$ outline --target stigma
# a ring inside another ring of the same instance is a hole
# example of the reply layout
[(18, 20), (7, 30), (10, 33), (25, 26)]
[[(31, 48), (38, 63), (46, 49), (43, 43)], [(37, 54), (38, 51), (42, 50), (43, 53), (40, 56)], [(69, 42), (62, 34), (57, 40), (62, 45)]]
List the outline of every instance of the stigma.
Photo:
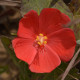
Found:
[(47, 38), (48, 40), (47, 36), (45, 36), (41, 33), (36, 37), (36, 41), (38, 45), (43, 46), (46, 44), (47, 44)]

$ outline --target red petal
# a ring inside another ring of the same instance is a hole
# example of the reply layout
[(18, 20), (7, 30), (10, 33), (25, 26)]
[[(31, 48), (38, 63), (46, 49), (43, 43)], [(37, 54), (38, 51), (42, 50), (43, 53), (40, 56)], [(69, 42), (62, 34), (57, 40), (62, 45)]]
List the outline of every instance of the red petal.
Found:
[(30, 38), (34, 37), (34, 33), (37, 33), (38, 29), (39, 22), (39, 18), (37, 13), (34, 11), (32, 10), (25, 15), (24, 16), (21, 20), (20, 19), (19, 26), (18, 33), (17, 33), (19, 37)]
[(33, 46), (33, 40), (29, 39), (15, 38), (12, 42), (13, 47), (16, 55), (17, 57), (18, 58), (28, 63), (28, 64), (32, 64), (31, 63), (33, 60), (36, 54), (36, 50)]
[(49, 27), (45, 29), (45, 32), (42, 32), (46, 35), (47, 35), (58, 30), (62, 29), (63, 27), (61, 23), (60, 23), (56, 25), (53, 24), (49, 26), (47, 26)]
[(56, 25), (59, 23), (61, 23), (62, 16), (60, 11), (56, 9), (50, 8), (46, 8), (42, 10), (39, 17), (39, 22), (40, 28), (39, 26), (40, 30), (39, 28), (40, 32), (44, 32), (47, 27), (53, 24)]
[(39, 51), (39, 52), (36, 56), (34, 60), (31, 64), (29, 68), (32, 72), (41, 73), (48, 73), (55, 69), (58, 65), (59, 66), (61, 61), (60, 60), (57, 54), (47, 45), (46, 44), (46, 49), (45, 47), (44, 51)]
[(60, 56), (61, 60), (65, 61), (69, 61), (73, 56), (75, 50), (76, 42), (75, 38), (74, 33), (72, 30), (67, 28), (68, 29), (62, 29), (58, 31), (55, 31), (57, 32), (50, 34), (52, 35), (47, 36), (49, 37), (48, 41), (49, 39), (48, 44), (59, 56)]
[(62, 24), (66, 24), (70, 22), (71, 20), (70, 19), (66, 14), (62, 13)]

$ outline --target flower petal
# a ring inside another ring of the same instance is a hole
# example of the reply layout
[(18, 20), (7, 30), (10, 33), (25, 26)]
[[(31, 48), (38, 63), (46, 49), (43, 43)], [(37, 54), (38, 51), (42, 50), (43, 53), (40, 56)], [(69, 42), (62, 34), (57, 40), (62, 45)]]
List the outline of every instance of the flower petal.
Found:
[(43, 34), (47, 35), (54, 32), (59, 30), (63, 28), (62, 24), (60, 23), (56, 25), (53, 24), (49, 26), (48, 25), (48, 29), (47, 27), (43, 33)]
[(46, 47), (44, 50), (45, 51), (39, 51), (39, 52), (36, 56), (34, 60), (29, 67), (29, 68), (32, 72), (41, 73), (49, 73), (50, 72), (60, 65), (61, 62), (59, 57), (47, 44)]
[(70, 29), (66, 28), (68, 29), (63, 28), (65, 29), (60, 29), (60, 30), (55, 32), (55, 33), (50, 34), (52, 35), (48, 35), (49, 39), (48, 41), (48, 45), (58, 54), (61, 59), (61, 60), (66, 61), (68, 61), (73, 57), (75, 49), (76, 44), (75, 35), (74, 37), (74, 32)]
[(12, 42), (13, 47), (16, 55), (17, 57), (18, 58), (28, 63), (28, 64), (32, 64), (31, 63), (33, 60), (36, 54), (36, 50), (34, 46), (33, 48), (33, 40), (29, 39), (15, 38)]
[(18, 34), (17, 32), (18, 37), (29, 38), (31, 38), (35, 36), (34, 33), (37, 33), (38, 29), (39, 22), (39, 18), (37, 12), (36, 12), (32, 10), (25, 15), (24, 16), (20, 21), (19, 24)]
[(39, 24), (40, 28), (39, 26), (40, 30), (39, 28), (40, 32), (44, 32), (47, 27), (53, 24), (56, 25), (59, 23), (61, 23), (62, 17), (61, 12), (59, 10), (52, 8), (44, 8), (41, 12), (39, 18)]
[(64, 24), (64, 25), (70, 22), (71, 20), (70, 19), (66, 14), (62, 13), (62, 24)]

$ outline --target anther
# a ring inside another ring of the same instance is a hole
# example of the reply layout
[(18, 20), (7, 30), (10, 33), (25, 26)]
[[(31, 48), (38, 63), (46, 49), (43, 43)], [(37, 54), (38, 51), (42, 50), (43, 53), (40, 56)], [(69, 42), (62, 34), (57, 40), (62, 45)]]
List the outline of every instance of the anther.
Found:
[(38, 41), (37, 44), (41, 45), (40, 41), (39, 43)]
[(36, 41), (38, 45), (43, 46), (46, 44), (47, 44), (47, 38), (48, 40), (47, 36), (44, 36), (44, 35), (40, 33), (39, 36), (36, 36)]
[(44, 36), (44, 39), (48, 39), (47, 36)]
[(39, 35), (42, 36), (44, 35), (40, 33)]
[(44, 41), (44, 44), (47, 44), (47, 41)]

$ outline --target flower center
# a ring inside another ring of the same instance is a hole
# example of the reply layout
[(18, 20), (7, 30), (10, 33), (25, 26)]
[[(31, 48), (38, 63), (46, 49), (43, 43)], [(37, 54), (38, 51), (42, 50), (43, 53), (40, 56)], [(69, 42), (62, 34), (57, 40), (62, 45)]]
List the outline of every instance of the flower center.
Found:
[(47, 38), (48, 40), (47, 36), (44, 36), (44, 35), (40, 33), (39, 36), (36, 37), (37, 44), (41, 46), (47, 44)]

